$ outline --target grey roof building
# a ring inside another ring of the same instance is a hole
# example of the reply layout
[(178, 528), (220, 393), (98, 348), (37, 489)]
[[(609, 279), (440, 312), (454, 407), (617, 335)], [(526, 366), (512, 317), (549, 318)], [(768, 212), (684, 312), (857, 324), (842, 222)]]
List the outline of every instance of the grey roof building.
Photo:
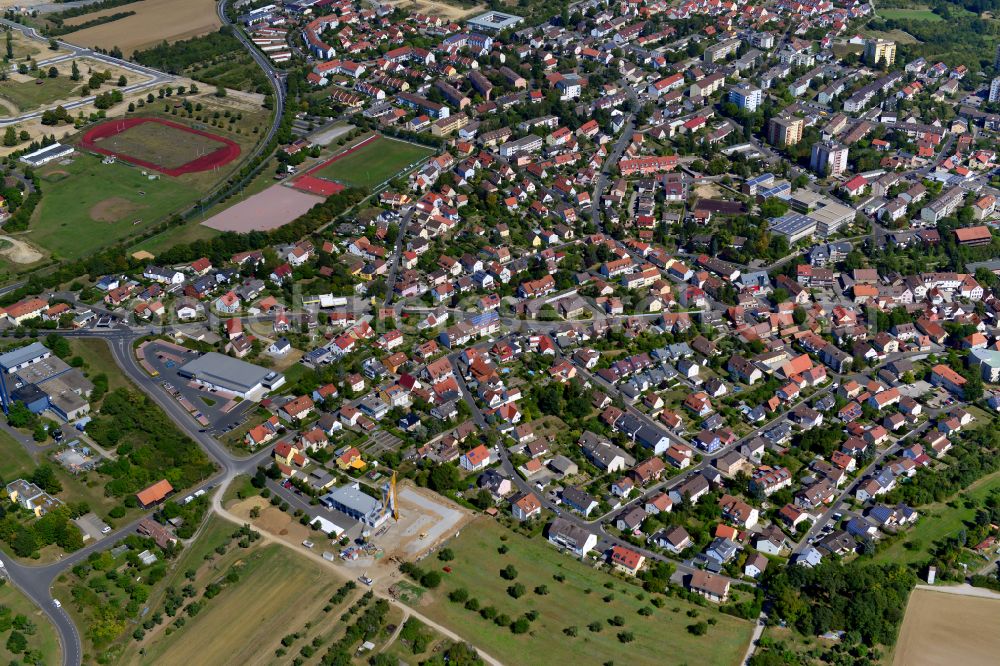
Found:
[(285, 379), (283, 375), (259, 366), (215, 352), (209, 352), (181, 366), (177, 372), (183, 376), (193, 379), (206, 386), (231, 392), (244, 399), (259, 400), (267, 391), (272, 390), (284, 384)]
[(335, 489), (320, 498), (321, 502), (328, 507), (341, 512), (372, 527), (376, 527), (386, 520), (388, 516), (381, 501), (362, 492), (359, 484), (355, 482)]

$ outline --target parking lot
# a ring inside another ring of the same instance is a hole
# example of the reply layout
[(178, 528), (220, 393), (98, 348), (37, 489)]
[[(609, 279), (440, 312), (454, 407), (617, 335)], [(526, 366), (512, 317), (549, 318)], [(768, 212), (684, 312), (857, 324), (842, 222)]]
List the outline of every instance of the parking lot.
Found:
[(85, 536), (85, 541), (90, 539), (97, 541), (102, 539), (112, 530), (106, 523), (93, 513), (91, 512), (74, 519), (74, 521), (81, 530)]
[(162, 389), (181, 404), (203, 430), (223, 433), (228, 432), (242, 423), (255, 404), (251, 401), (236, 401), (232, 396), (221, 391), (202, 389), (178, 374), (178, 369), (189, 361), (197, 357), (198, 353), (180, 346), (161, 341), (153, 341), (143, 347), (142, 354), (146, 364), (158, 373), (156, 377)]

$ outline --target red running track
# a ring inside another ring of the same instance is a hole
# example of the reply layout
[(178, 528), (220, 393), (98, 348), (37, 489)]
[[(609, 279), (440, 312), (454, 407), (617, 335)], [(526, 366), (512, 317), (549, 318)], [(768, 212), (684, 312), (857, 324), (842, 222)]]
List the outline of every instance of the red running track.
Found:
[[(239, 145), (230, 139), (207, 132), (191, 128), (172, 121), (156, 118), (128, 118), (126, 119), (109, 121), (88, 130), (80, 141), (81, 147), (103, 155), (112, 155), (133, 164), (151, 169), (170, 176), (175, 176), (204, 171), (223, 166), (236, 159), (242, 153)], [(175, 168), (167, 168), (140, 158), (100, 147), (95, 141), (119, 134), (143, 123), (156, 123), (208, 138), (223, 145), (218, 149)]]

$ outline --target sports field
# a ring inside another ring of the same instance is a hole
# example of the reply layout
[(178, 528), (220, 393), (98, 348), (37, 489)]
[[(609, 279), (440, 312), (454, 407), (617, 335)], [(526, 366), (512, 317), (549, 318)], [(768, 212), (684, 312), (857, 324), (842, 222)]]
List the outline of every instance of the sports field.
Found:
[(240, 153), (240, 146), (231, 139), (159, 118), (132, 118), (105, 122), (87, 131), (79, 143), (81, 147), (102, 154), (115, 156), (137, 165), (156, 170), (170, 176), (176, 176), (219, 168), (236, 159)]
[(99, 140), (96, 145), (115, 153), (128, 156), (140, 156), (145, 160), (170, 169), (175, 169), (219, 148), (219, 142), (211, 138), (176, 128), (162, 123), (149, 122), (135, 125), (121, 132)]
[(337, 182), (347, 186), (371, 188), (395, 176), (403, 170), (433, 154), (432, 149), (382, 137), (378, 137), (335, 157), (320, 168), (309, 172), (312, 176)]
[[(414, 605), (430, 618), (445, 625), (505, 663), (527, 665), (618, 663), (625, 653), (629, 664), (736, 664), (747, 647), (753, 627), (751, 623), (670, 597), (662, 609), (655, 608), (641, 588), (595, 570), (561, 553), (539, 537), (528, 539), (509, 531), (490, 520), (482, 518), (462, 529), (460, 536), (443, 545), (453, 551), (455, 559), (444, 564), (432, 556), (419, 563), (424, 569), (451, 567), (439, 589), (424, 592)], [(539, 612), (528, 633), (517, 635), (446, 597), (449, 592), (464, 587), (481, 608), (492, 606), (513, 620), (532, 610)], [(499, 572), (510, 563), (518, 571), (515, 581), (527, 590), (517, 601), (506, 590), (513, 583), (500, 577)], [(704, 636), (694, 636), (686, 627), (709, 618), (716, 620)], [(617, 635), (629, 631), (634, 639), (625, 646)], [(613, 626), (607, 621), (617, 615), (625, 621), (621, 627)], [(600, 631), (590, 631), (588, 624), (600, 621)], [(548, 594), (539, 594), (535, 588), (544, 585)], [(688, 617), (687, 611), (697, 609), (697, 618)], [(569, 627), (575, 627), (575, 638), (566, 634)], [(565, 576), (562, 583), (553, 578), (556, 573)], [(649, 609), (648, 616), (638, 613), (643, 608)], [(506, 554), (499, 553), (500, 546), (507, 546)]]
[(291, 222), (317, 204), (322, 202), (324, 198), (276, 184), (263, 191), (252, 195), (202, 222), (204, 226), (221, 231), (232, 231), (244, 233), (255, 230), (270, 230)]
[(79, 153), (70, 164), (51, 163), (40, 170), (44, 195), (35, 211), (30, 224), (32, 243), (49, 251), (59, 259), (74, 259), (85, 256), (122, 238), (135, 234), (197, 198), (199, 193), (193, 186), (173, 178), (159, 177), (152, 179), (143, 175), (140, 169), (120, 163), (103, 164), (100, 157)]

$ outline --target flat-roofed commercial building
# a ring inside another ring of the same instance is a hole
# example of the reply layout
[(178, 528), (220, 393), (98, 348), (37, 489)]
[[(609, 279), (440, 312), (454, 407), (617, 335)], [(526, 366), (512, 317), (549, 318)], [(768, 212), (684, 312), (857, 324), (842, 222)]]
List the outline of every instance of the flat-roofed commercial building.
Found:
[(178, 370), (180, 375), (194, 380), (203, 386), (230, 392), (243, 399), (260, 400), (268, 391), (278, 388), (286, 382), (283, 375), (265, 368), (215, 352), (209, 352), (188, 362)]
[(799, 213), (789, 212), (782, 216), (771, 220), (769, 224), (770, 231), (775, 234), (785, 236), (788, 241), (789, 245), (811, 236), (816, 232), (817, 226), (817, 221), (811, 217)]

